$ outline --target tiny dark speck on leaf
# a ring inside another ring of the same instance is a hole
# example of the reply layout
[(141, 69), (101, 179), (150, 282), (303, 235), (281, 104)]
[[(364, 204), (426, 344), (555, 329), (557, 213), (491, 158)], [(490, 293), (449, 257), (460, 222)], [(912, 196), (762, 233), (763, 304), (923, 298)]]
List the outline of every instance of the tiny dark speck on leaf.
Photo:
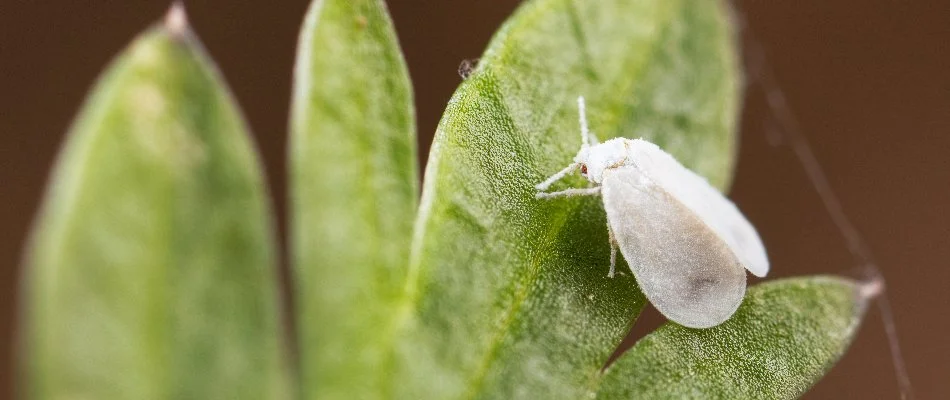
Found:
[(461, 62), (458, 68), (458, 73), (462, 79), (467, 79), (474, 71), (478, 64), (479, 60), (478, 58), (474, 59), (466, 59)]
[(688, 130), (692, 122), (689, 116), (683, 114), (679, 114), (674, 117), (674, 122), (679, 129)]

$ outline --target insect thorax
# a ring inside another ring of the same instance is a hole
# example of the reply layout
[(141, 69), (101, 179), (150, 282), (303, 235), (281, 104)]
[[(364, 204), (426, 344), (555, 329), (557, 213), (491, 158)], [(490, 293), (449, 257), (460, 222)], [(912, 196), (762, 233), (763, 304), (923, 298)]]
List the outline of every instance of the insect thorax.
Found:
[(582, 164), (582, 171), (586, 170), (586, 177), (591, 181), (598, 184), (602, 182), (604, 171), (609, 169), (626, 165), (629, 157), (629, 146), (630, 140), (625, 138), (615, 138), (602, 143), (583, 148), (579, 151), (575, 161)]

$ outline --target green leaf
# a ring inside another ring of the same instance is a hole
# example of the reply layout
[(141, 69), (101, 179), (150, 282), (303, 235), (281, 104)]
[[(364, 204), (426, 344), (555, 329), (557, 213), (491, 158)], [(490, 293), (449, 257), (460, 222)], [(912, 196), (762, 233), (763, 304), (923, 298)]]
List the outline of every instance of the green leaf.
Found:
[(404, 286), (412, 226), (417, 203), (418, 185), (413, 99), (408, 74), (390, 18), (381, 0), (316, 0), (308, 12), (299, 45), (295, 77), (290, 148), (291, 200), (290, 237), (296, 288), (301, 373), (304, 397), (326, 399), (373, 398), (383, 391), (384, 380), (379, 371), (391, 347), (393, 318)]
[(861, 286), (849, 279), (826, 277), (811, 277), (774, 281), (754, 286), (749, 290), (742, 306), (732, 318), (719, 326), (708, 329), (691, 329), (669, 323), (640, 341), (607, 370), (603, 381), (594, 386), (598, 399), (707, 399), (711, 398), (748, 399), (796, 399), (819, 380), (847, 348), (861, 321), (868, 298), (861, 294)]
[(145, 32), (114, 62), (96, 86), (71, 129), (51, 181), (28, 254), (26, 320), (25, 394), (32, 398), (141, 399), (251, 399), (287, 397), (288, 387), (276, 284), (273, 224), (260, 165), (241, 115), (217, 71), (188, 30), (181, 8), (174, 8), (167, 23)]
[[(574, 399), (583, 397), (645, 303), (630, 273), (613, 279), (607, 278), (609, 250), (604, 212), (599, 198), (536, 200), (534, 185), (568, 164), (580, 145), (575, 98), (586, 95), (591, 126), (602, 137), (643, 137), (661, 146), (688, 167), (709, 178), (717, 186), (724, 189), (731, 177), (740, 81), (729, 17), (723, 4), (706, 0), (618, 0), (596, 1), (536, 0), (525, 3), (493, 39), (472, 76), (459, 87), (444, 115), (431, 150), (410, 263), (410, 276), (394, 363), (394, 398), (515, 398)], [(584, 186), (580, 177), (568, 181), (573, 186)]]

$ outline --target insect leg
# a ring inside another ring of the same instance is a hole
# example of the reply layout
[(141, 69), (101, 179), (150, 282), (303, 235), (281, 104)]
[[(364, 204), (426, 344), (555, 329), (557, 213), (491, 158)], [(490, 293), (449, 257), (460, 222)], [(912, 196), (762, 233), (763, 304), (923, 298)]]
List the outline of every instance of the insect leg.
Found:
[(577, 163), (572, 163), (560, 171), (553, 175), (548, 178), (541, 183), (535, 186), (536, 189), (541, 191), (545, 190), (552, 184), (561, 179), (566, 175), (576, 169), (578, 165)]
[(611, 249), (610, 256), (610, 267), (608, 275), (608, 278), (613, 278), (615, 274), (616, 258), (618, 249), (618, 245), (615, 237), (613, 232), (608, 222), (608, 226), (609, 241)]
[(600, 195), (600, 186), (590, 188), (575, 188), (562, 190), (562, 191), (546, 193), (542, 192), (536, 194), (536, 198), (541, 199), (546, 199), (560, 197), (592, 196), (596, 196)]

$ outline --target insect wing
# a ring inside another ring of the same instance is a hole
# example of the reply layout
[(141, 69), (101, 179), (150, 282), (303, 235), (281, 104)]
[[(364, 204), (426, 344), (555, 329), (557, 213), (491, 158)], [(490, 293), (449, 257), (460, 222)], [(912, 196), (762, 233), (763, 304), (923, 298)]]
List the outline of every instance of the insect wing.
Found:
[(728, 319), (741, 303), (746, 287), (745, 269), (727, 243), (696, 214), (633, 166), (612, 169), (605, 173), (602, 192), (608, 222), (622, 253), (646, 297), (667, 318), (687, 327), (702, 328), (718, 325)]
[(630, 158), (635, 161), (637, 168), (655, 184), (674, 197), (677, 201), (690, 210), (727, 243), (732, 251), (746, 269), (757, 276), (764, 277), (769, 272), (769, 263), (764, 246), (754, 227), (731, 201), (699, 175), (683, 166), (670, 155), (654, 144), (643, 140), (631, 140), (630, 145)]

